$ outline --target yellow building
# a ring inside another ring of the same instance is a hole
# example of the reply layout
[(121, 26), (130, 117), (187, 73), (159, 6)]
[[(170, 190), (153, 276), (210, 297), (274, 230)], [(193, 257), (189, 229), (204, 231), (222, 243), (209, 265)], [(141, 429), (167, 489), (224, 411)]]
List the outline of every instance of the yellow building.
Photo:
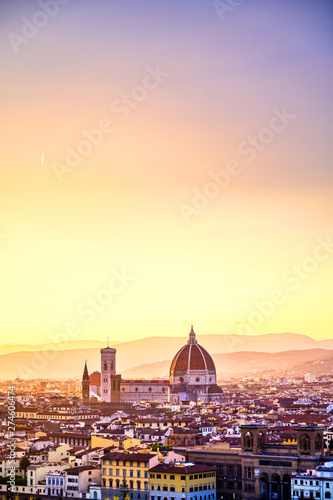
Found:
[(147, 453), (134, 453), (112, 452), (105, 455), (101, 458), (101, 476), (102, 498), (112, 497), (124, 498), (127, 494), (131, 500), (148, 500), (149, 496), (149, 469), (158, 463), (158, 455)]
[(150, 500), (216, 500), (216, 473), (215, 469), (203, 465), (199, 465), (191, 463), (182, 463), (161, 463), (150, 469), (149, 473), (150, 489)]

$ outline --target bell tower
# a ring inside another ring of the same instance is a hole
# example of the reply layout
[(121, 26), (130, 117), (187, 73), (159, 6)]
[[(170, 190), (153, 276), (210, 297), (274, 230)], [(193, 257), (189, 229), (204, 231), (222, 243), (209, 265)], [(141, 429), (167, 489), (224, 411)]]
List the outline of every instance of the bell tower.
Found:
[(90, 400), (90, 381), (87, 366), (87, 361), (85, 361), (85, 365), (83, 374), (82, 379), (82, 401), (83, 405), (88, 405)]
[(116, 402), (119, 397), (120, 399), (120, 380), (118, 381), (119, 376), (116, 375), (116, 349), (110, 348), (109, 345), (107, 347), (100, 350), (101, 356), (101, 396), (102, 402)]

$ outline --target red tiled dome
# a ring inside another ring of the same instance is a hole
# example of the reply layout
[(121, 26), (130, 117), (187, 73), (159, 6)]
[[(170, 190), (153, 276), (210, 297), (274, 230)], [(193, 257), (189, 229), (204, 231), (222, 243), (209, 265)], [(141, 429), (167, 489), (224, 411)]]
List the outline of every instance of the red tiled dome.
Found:
[(215, 373), (215, 366), (213, 361), (211, 357), (207, 351), (201, 346), (197, 342), (195, 338), (195, 334), (192, 327), (189, 340), (187, 344), (180, 349), (175, 356), (171, 364), (170, 371), (170, 376), (174, 377), (176, 372), (178, 376), (179, 375), (189, 370), (200, 371), (208, 370)]
[(101, 386), (101, 373), (97, 371), (91, 373), (90, 378), (90, 385), (93, 386)]

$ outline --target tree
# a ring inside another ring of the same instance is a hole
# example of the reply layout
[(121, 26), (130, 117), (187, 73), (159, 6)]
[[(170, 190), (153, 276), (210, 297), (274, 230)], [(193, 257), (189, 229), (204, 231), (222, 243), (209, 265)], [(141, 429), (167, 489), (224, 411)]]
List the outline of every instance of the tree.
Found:
[(20, 463), (20, 469), (23, 470), (26, 478), (26, 471), (28, 467), (29, 467), (31, 463), (27, 455), (25, 455), (21, 458)]

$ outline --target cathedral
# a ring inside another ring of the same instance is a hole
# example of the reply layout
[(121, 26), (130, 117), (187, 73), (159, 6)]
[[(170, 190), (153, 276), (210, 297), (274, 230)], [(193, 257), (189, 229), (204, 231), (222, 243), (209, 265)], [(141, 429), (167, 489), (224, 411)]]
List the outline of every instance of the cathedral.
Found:
[(116, 373), (116, 349), (108, 347), (101, 349), (101, 372), (94, 372), (89, 376), (86, 362), (82, 379), (82, 401), (85, 406), (91, 403), (123, 403), (145, 401), (159, 403), (169, 402), (176, 403), (187, 401), (210, 403), (214, 401), (223, 403), (224, 397), (222, 389), (218, 386), (214, 361), (208, 352), (198, 344), (192, 325), (187, 343), (177, 352), (171, 362), (169, 380), (123, 380), (120, 375)]

